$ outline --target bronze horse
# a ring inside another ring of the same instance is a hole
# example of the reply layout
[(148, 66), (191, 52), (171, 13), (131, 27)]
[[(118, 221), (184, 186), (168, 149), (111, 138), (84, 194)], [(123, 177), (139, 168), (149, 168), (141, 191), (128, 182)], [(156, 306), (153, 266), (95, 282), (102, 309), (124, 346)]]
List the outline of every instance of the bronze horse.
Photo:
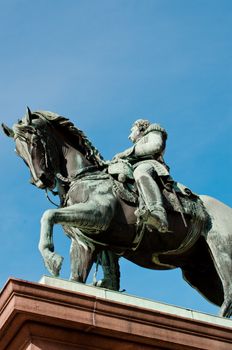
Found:
[[(114, 281), (110, 288), (119, 289), (119, 273), (116, 255), (120, 255), (136, 264), (146, 268), (162, 270), (181, 267), (185, 280), (211, 302), (221, 307), (220, 316), (230, 317), (232, 313), (232, 287), (231, 283), (232, 269), (232, 245), (230, 244), (232, 235), (232, 209), (217, 200), (207, 196), (180, 196), (180, 201), (186, 209), (184, 221), (179, 211), (173, 209), (168, 198), (165, 203), (167, 212), (170, 232), (166, 233), (161, 233), (142, 224), (137, 224), (134, 212), (137, 204), (121, 195), (122, 184), (117, 183), (107, 170), (107, 165), (85, 135), (67, 119), (51, 112), (43, 111), (38, 111), (31, 113), (29, 109), (27, 115), (10, 129), (4, 124), (3, 129), (7, 135), (14, 138), (18, 155), (23, 158), (30, 170), (33, 184), (42, 189), (52, 189), (57, 188), (61, 202), (61, 208), (46, 210), (41, 219), (41, 230), (39, 248), (47, 268), (53, 275), (58, 275), (61, 267), (63, 258), (54, 251), (53, 236), (53, 226), (60, 223), (71, 240), (71, 278), (76, 281), (85, 282), (91, 267), (98, 254), (104, 252), (103, 270), (105, 274), (105, 282), (110, 274), (114, 277)], [(113, 254), (107, 253), (112, 250)]]

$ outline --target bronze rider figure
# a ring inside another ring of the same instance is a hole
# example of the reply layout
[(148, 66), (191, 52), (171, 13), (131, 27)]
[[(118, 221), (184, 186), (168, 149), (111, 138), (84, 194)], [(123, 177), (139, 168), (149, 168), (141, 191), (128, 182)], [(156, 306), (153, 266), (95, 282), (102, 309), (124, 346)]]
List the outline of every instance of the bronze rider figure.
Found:
[(162, 232), (168, 232), (168, 225), (166, 212), (163, 206), (162, 196), (157, 181), (160, 178), (169, 176), (169, 169), (165, 163), (164, 164), (163, 155), (165, 150), (167, 135), (166, 131), (159, 124), (152, 124), (147, 120), (140, 119), (135, 121), (131, 129), (131, 133), (128, 138), (135, 144), (133, 146), (121, 153), (116, 154), (113, 160), (120, 159), (126, 159), (133, 165), (134, 171), (134, 178), (138, 189), (140, 200), (139, 208), (135, 212), (135, 214), (139, 220), (141, 220), (148, 225)]

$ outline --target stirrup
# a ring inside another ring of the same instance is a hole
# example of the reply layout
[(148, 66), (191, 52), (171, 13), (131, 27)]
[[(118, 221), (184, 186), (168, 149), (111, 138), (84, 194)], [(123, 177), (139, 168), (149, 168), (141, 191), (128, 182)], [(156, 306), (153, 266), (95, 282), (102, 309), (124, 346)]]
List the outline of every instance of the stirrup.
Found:
[(156, 223), (157, 230), (163, 233), (167, 232), (168, 230), (168, 223), (167, 219), (166, 212), (163, 207), (159, 206), (158, 205), (155, 209), (150, 212), (150, 218), (155, 219)]
[(135, 214), (139, 220), (141, 220), (146, 224), (157, 230), (162, 233), (168, 232), (168, 224), (165, 211), (162, 207), (158, 207), (151, 211), (147, 210), (144, 208), (140, 208), (135, 211)]
[(158, 230), (159, 232), (164, 233), (168, 232), (168, 225), (167, 221), (166, 216), (162, 215), (162, 219), (160, 216), (160, 212), (157, 216), (157, 212), (153, 212), (155, 211), (151, 212), (146, 223), (150, 226)]

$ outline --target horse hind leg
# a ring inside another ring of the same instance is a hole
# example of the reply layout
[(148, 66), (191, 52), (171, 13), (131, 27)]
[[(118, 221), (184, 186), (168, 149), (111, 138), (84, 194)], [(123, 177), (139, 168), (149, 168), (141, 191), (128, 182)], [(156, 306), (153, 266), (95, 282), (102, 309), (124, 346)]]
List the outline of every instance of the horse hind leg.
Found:
[(231, 239), (232, 231), (231, 233), (232, 221), (232, 209), (226, 205), (219, 201), (215, 199), (208, 196), (200, 196), (211, 219), (211, 227), (207, 233), (205, 234), (205, 238), (210, 250), (214, 263), (214, 264), (222, 283), (224, 295), (224, 300), (221, 306), (220, 316), (225, 317), (230, 317), (232, 313), (232, 251)]
[[(95, 286), (112, 290), (119, 291), (120, 285), (120, 270), (118, 261), (119, 257), (111, 251), (106, 250), (100, 251), (93, 245), (89, 243), (87, 244), (78, 239), (72, 239), (70, 250), (71, 270), (70, 280), (78, 282), (85, 283), (88, 277), (90, 271), (94, 262), (100, 263), (102, 267), (103, 273), (103, 279), (95, 282), (94, 284)], [(76, 231), (76, 228), (72, 229)]]
[(186, 263), (182, 269), (183, 277), (186, 281), (188, 283), (195, 289), (205, 298), (210, 302), (220, 307), (222, 305), (224, 298), (224, 292), (223, 287), (220, 276), (217, 271), (207, 244), (203, 236), (198, 242), (194, 253), (189, 259), (189, 264)]
[(96, 286), (113, 290), (118, 291), (119, 291), (120, 287), (120, 275), (119, 258), (116, 254), (108, 250), (103, 250), (99, 255), (100, 264), (101, 264), (103, 272), (103, 279), (96, 282)]
[(218, 241), (218, 232), (211, 233), (210, 236), (207, 240), (212, 256), (214, 261), (215, 267), (221, 280), (223, 286), (224, 296), (224, 300), (221, 306), (219, 316), (223, 317), (227, 317), (229, 318), (232, 314), (232, 286), (231, 282), (232, 272), (232, 258), (230, 252), (226, 251), (226, 246), (228, 245), (228, 241), (222, 243)]

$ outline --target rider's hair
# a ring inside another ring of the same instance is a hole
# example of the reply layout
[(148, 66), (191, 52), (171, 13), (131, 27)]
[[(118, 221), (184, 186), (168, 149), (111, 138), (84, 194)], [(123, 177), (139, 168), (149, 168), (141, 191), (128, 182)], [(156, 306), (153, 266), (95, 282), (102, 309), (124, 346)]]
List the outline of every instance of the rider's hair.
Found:
[(145, 131), (151, 124), (148, 120), (140, 119), (139, 119), (135, 121), (133, 125), (138, 127), (140, 131)]

